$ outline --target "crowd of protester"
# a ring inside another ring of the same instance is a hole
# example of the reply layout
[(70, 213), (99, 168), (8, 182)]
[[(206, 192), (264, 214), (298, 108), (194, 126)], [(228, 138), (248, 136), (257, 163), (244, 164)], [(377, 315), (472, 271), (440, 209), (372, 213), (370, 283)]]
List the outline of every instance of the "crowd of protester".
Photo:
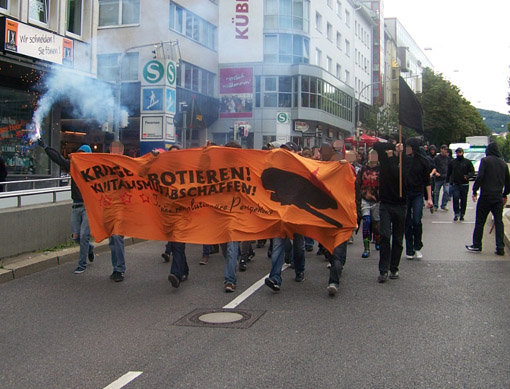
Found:
[[(294, 142), (279, 143), (271, 142), (264, 146), (265, 150), (280, 148), (303, 157), (335, 163), (350, 163), (352, 174), (356, 177), (354, 188), (358, 219), (358, 229), (353, 231), (351, 237), (330, 252), (318, 242), (317, 256), (323, 255), (328, 262), (329, 274), (327, 293), (332, 296), (337, 293), (342, 272), (346, 262), (348, 245), (360, 230), (363, 243), (361, 258), (369, 258), (375, 250), (379, 255), (378, 274), (377, 282), (382, 283), (399, 279), (399, 268), (405, 240), (407, 260), (418, 260), (423, 258), (423, 234), (422, 223), (423, 209), (427, 206), (432, 214), (439, 211), (448, 212), (448, 202), (453, 201), (453, 222), (464, 221), (470, 181), (474, 174), (472, 163), (463, 157), (464, 150), (460, 147), (455, 150), (455, 159), (446, 145), (441, 145), (438, 153), (435, 145), (423, 145), (420, 138), (408, 138), (405, 143), (398, 143), (391, 139), (387, 142), (376, 142), (370, 150), (356, 151), (349, 145), (344, 145), (342, 141), (336, 141), (332, 144), (324, 143), (319, 147), (300, 147)], [(487, 157), (482, 160), (479, 173), (473, 186), (473, 201), (478, 201), (473, 244), (465, 246), (468, 251), (480, 252), (484, 225), (489, 212), (493, 214), (496, 231), (496, 255), (504, 255), (502, 211), (507, 195), (510, 191), (510, 178), (507, 165), (502, 160), (496, 143), (491, 143), (487, 148)], [(302, 283), (305, 279), (305, 255), (314, 250), (315, 240), (296, 233), (291, 236), (255, 241), (257, 249), (268, 246), (267, 256), (271, 259), (270, 273), (263, 283), (275, 292), (279, 292), (282, 285), (282, 270), (285, 263), (289, 264), (294, 271), (294, 280)], [(224, 271), (224, 291), (228, 293), (235, 292), (237, 283), (237, 270), (244, 272), (255, 255), (251, 241), (245, 242), (228, 242), (218, 245), (204, 245), (200, 265), (207, 265), (211, 254), (221, 251), (226, 260)], [(80, 244), (80, 255), (75, 274), (82, 274), (86, 269), (88, 263), (94, 260), (93, 246), (89, 241), (88, 221), (84, 203), (77, 187), (73, 182), (72, 238)], [(165, 262), (172, 262), (168, 280), (175, 289), (190, 276), (183, 242), (168, 242), (162, 256)], [(113, 272), (110, 278), (117, 282), (124, 280), (125, 265), (123, 236), (114, 235), (110, 238)], [(41, 144), (53, 161), (69, 172), (69, 160), (64, 159), (57, 151), (48, 147), (41, 140)], [(227, 143), (225, 147), (242, 148), (236, 141)], [(82, 145), (77, 151), (91, 152), (89, 145)], [(181, 150), (179, 145), (174, 145), (168, 150), (172, 152)], [(479, 200), (476, 192), (481, 189)], [(206, 147), (214, 144), (209, 141)]]

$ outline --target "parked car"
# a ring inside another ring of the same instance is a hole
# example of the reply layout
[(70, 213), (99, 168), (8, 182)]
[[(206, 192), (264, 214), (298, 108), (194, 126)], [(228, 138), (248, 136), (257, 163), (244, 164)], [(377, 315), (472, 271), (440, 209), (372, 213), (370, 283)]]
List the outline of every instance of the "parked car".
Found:
[(464, 154), (464, 158), (469, 159), (472, 163), (474, 168), (475, 174), (476, 175), (472, 178), (475, 179), (478, 173), (481, 159), (486, 156), (485, 155), (485, 150), (479, 150), (467, 149)]

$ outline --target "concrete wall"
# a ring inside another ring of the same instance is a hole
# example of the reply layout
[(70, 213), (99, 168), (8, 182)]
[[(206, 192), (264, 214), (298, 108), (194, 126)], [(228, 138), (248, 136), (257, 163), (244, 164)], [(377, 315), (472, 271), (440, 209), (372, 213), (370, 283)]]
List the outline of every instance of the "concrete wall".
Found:
[(70, 228), (71, 202), (61, 202), (54, 204), (48, 204), (0, 210), (0, 258), (3, 258), (37, 250), (49, 248), (56, 246), (70, 240)]

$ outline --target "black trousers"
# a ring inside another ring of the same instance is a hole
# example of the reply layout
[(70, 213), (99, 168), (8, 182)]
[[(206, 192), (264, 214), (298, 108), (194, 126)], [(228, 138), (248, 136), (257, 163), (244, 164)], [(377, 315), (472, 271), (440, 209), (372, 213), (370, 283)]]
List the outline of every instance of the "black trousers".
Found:
[(496, 250), (504, 250), (505, 245), (504, 242), (504, 226), (502, 218), (503, 206), (503, 199), (501, 195), (481, 195), (478, 200), (476, 208), (476, 215), (475, 226), (473, 234), (473, 245), (482, 248), (483, 229), (489, 212), (492, 213), (495, 224), (495, 230)]
[(385, 273), (389, 271), (396, 272), (399, 268), (400, 260), (403, 249), (403, 241), (405, 228), (406, 214), (406, 205), (396, 205), (385, 203), (380, 203), (380, 252), (379, 269), (380, 273)]

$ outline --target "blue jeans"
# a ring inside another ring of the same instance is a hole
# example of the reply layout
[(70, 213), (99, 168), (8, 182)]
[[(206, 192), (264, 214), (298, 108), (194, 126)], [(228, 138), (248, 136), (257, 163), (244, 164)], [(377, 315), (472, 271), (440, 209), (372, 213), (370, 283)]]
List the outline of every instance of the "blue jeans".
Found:
[(414, 255), (415, 250), (419, 250), (423, 247), (422, 238), (422, 220), (424, 201), (423, 192), (408, 192), (407, 197), (407, 212), (406, 216), (405, 229), (406, 251), (407, 255)]
[(314, 244), (314, 240), (311, 238), (306, 237), (304, 238), (305, 240), (305, 246), (308, 247), (312, 247), (313, 249)]
[[(273, 239), (273, 248), (271, 257), (272, 265), (269, 278), (275, 281), (280, 286), (282, 282), (281, 273), (283, 264), (285, 259), (285, 248), (290, 238), (283, 238), (277, 237)], [(303, 273), (305, 269), (304, 238), (302, 235), (294, 234), (293, 247), (293, 260), (296, 274)]]
[(226, 259), (226, 263), (224, 271), (225, 284), (230, 283), (235, 284), (237, 283), (236, 272), (237, 263), (239, 251), (239, 242), (228, 242), (220, 245), (223, 255)]
[(211, 245), (203, 245), (202, 255), (205, 256), (209, 256), (211, 251)]
[(186, 260), (185, 249), (185, 243), (177, 242), (167, 242), (165, 250), (166, 254), (172, 254), (172, 262), (171, 266), (170, 273), (174, 275), (182, 282), (183, 275), (189, 275), (189, 268)]
[(71, 238), (80, 245), (80, 250), (78, 267), (85, 268), (87, 267), (87, 262), (88, 254), (93, 252), (94, 246), (90, 242), (90, 230), (89, 225), (88, 218), (85, 207), (84, 206), (72, 209), (71, 218)]
[(466, 211), (467, 203), (467, 198), (469, 190), (469, 184), (451, 184), (451, 188), (453, 199), (453, 208), (455, 216), (464, 216)]
[(381, 274), (390, 271), (395, 272), (399, 270), (399, 266), (402, 250), (403, 252), (403, 240), (405, 228), (406, 210), (406, 205), (397, 205), (385, 203), (380, 203), (380, 251), (379, 270)]
[(448, 200), (449, 196), (448, 191), (448, 184), (446, 183), (446, 179), (436, 178), (434, 180), (434, 185), (433, 202), (434, 208), (438, 208), (439, 193), (440, 193), (441, 188), (443, 188), (443, 193), (441, 203), (441, 208), (446, 207)]
[(124, 236), (116, 235), (112, 235), (109, 239), (109, 246), (111, 253), (111, 260), (113, 268), (113, 271), (124, 273), (126, 271), (125, 260)]

